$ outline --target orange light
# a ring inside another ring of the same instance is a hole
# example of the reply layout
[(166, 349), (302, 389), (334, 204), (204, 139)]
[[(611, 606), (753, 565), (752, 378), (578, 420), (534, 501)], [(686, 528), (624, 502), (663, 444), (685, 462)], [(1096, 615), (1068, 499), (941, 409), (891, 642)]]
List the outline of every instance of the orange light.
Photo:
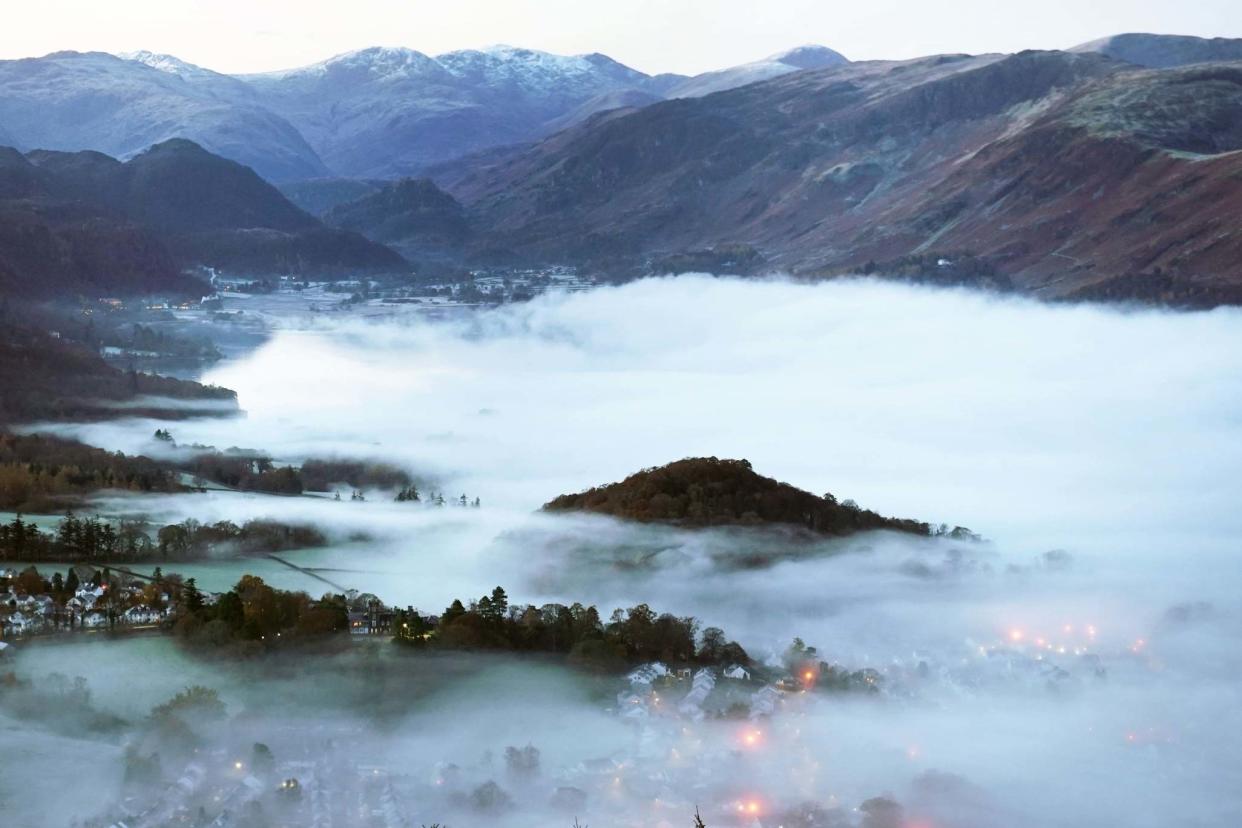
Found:
[(809, 670), (804, 673), (804, 679), (809, 682), (814, 679), (814, 672)]

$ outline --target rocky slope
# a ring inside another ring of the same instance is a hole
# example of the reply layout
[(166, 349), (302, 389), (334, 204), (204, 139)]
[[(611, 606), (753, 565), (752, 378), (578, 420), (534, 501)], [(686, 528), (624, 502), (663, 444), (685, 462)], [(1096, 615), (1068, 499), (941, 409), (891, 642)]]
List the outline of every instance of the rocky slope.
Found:
[(467, 168), (438, 170), (437, 180), (471, 209), (489, 233), (488, 244), (531, 259), (642, 263), (680, 251), (749, 246), (772, 268), (816, 275), (909, 269), (913, 261), (932, 270), (968, 261), (968, 271), (1046, 298), (1105, 295), (1198, 304), (1238, 301), (1242, 236), (1227, 217), (1240, 206), (1242, 66), (1222, 65), (1148, 71), (1093, 53), (1033, 52), (1010, 56), (943, 56), (913, 61), (860, 63), (794, 74), (697, 99), (667, 101), (637, 110), (604, 113), (531, 147), (495, 154)]

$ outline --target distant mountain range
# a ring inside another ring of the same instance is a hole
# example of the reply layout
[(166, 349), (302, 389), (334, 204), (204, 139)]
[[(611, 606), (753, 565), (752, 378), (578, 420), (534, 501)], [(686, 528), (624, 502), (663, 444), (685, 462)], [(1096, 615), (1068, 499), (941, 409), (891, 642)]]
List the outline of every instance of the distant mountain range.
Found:
[[(802, 47), (759, 62), (698, 76), (648, 75), (597, 54), (568, 57), (508, 47), (431, 56), (407, 49), (365, 49), (292, 71), (231, 77), (158, 54), (113, 55), (68, 53), (0, 63), (0, 138), (21, 150), (0, 155), (1, 273), (66, 271), (81, 285), (94, 285), (84, 262), (125, 261), (124, 285), (167, 283), (169, 271), (196, 262), (248, 272), (329, 272), (333, 267), (378, 271), (405, 268), (403, 257), (457, 264), (576, 264), (618, 277), (692, 269), (745, 273), (780, 271), (815, 277), (857, 272), (1019, 291), (1047, 298), (1129, 298), (1194, 305), (1242, 302), (1242, 240), (1233, 220), (1242, 202), (1242, 42), (1128, 33), (1064, 51), (852, 63), (824, 46)], [(279, 184), (279, 193), (240, 164)]]
[(200, 296), (207, 286), (183, 272), (196, 264), (258, 275), (409, 271), (409, 264), (392, 250), (349, 231), (329, 228), (288, 201), (282, 194), (247, 167), (211, 154), (192, 142), (178, 139), (158, 144), (125, 163), (98, 152), (33, 151), (25, 155), (11, 148), (0, 148), (0, 294), (36, 298), (83, 294), (91, 296), (157, 291)]
[(0, 145), (69, 151), (91, 149), (125, 159), (153, 144), (173, 138), (189, 138), (214, 153), (250, 166), (273, 182), (329, 176), (390, 178), (416, 174), (428, 165), (492, 147), (535, 140), (604, 109), (645, 104), (671, 97), (694, 96), (794, 71), (846, 62), (840, 54), (821, 47), (805, 47), (755, 63), (694, 78), (677, 75), (648, 76), (600, 54), (565, 56), (504, 46), (483, 50), (465, 50), (432, 57), (408, 48), (370, 48), (342, 55), (296, 70), (235, 77), (214, 72), (170, 56), (143, 51), (123, 55), (65, 52), (29, 59), (0, 61)]

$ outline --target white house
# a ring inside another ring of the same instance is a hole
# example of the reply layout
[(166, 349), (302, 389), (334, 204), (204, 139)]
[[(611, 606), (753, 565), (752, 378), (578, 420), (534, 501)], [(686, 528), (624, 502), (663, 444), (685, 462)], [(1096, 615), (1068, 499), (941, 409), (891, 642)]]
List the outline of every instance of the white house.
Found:
[(150, 607), (143, 605), (139, 605), (126, 610), (123, 616), (126, 622), (132, 624), (148, 624), (157, 623), (162, 620), (162, 613)]
[(651, 685), (658, 679), (670, 675), (668, 667), (659, 661), (639, 666), (627, 676), (627, 680), (637, 691), (639, 685)]
[(21, 611), (17, 611), (10, 615), (5, 622), (5, 632), (9, 635), (22, 635), (33, 631), (37, 626), (37, 619)]
[(725, 678), (736, 680), (747, 681), (750, 679), (750, 673), (745, 668), (738, 664), (734, 664), (726, 668), (723, 672)]

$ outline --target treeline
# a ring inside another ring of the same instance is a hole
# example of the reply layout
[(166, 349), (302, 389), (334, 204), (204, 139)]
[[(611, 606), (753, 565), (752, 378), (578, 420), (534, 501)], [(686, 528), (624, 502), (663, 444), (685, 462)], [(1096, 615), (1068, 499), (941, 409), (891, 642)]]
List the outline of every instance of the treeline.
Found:
[(478, 649), (565, 654), (573, 664), (600, 671), (618, 671), (635, 664), (658, 660), (673, 665), (697, 664), (710, 665), (750, 664), (750, 658), (741, 646), (727, 638), (721, 629), (710, 626), (698, 636), (699, 622), (692, 617), (679, 617), (668, 613), (658, 614), (645, 604), (614, 612), (605, 623), (594, 606), (556, 604), (511, 606), (504, 590), (498, 586), (490, 594), (468, 604), (456, 599), (436, 621), (409, 609), (397, 613), (393, 626), (395, 641), (409, 646), (448, 649)]
[(308, 459), (302, 465), (300, 470), (304, 487), (307, 491), (329, 491), (333, 484), (346, 484), (355, 489), (373, 488), (388, 489), (398, 489), (402, 487), (411, 487), (413, 482), (409, 474), (397, 467), (380, 462), (337, 459)]
[[(177, 466), (197, 478), (240, 490), (279, 494), (300, 494), (306, 491), (322, 492), (330, 490), (334, 484), (345, 484), (356, 490), (367, 488), (380, 488), (384, 489), (413, 488), (412, 477), (402, 469), (381, 462), (338, 459), (307, 459), (300, 467), (291, 465), (278, 466), (272, 458), (254, 450), (232, 447), (222, 451), (209, 446), (191, 445), (182, 447), (192, 454), (188, 459), (180, 462)], [(156, 440), (177, 448), (175, 437), (166, 429), (157, 429), (152, 437)]]
[(79, 518), (71, 514), (62, 519), (54, 532), (41, 531), (36, 524), (23, 520), (20, 514), (0, 527), (0, 560), (20, 561), (129, 562), (164, 560), (190, 561), (219, 556), (251, 555), (325, 545), (328, 539), (314, 527), (285, 524), (271, 520), (253, 519), (239, 526), (228, 520), (206, 525), (192, 519), (164, 526), (153, 532), (149, 523), (139, 520), (121, 520), (115, 524), (97, 517)]
[(279, 494), (301, 494), (304, 490), (304, 484), (298, 468), (290, 466), (278, 466), (269, 458), (238, 450), (231, 450), (224, 452), (209, 452), (198, 454), (182, 466), (195, 477), (239, 490)]
[(214, 603), (208, 603), (191, 578), (182, 587), (174, 633), (191, 647), (207, 650), (228, 650), (232, 654), (256, 654), (281, 645), (348, 631), (348, 610), (345, 596), (327, 595), (317, 601), (304, 592), (274, 589), (255, 576), (245, 574), (234, 588), (218, 596)]
[(304, 525), (292, 525), (265, 519), (252, 519), (239, 526), (231, 521), (221, 521), (211, 524), (201, 524), (192, 518), (183, 522), (162, 527), (157, 534), (157, 549), (160, 556), (167, 559), (190, 560), (221, 554), (248, 555), (268, 553), (301, 548), (324, 546), (328, 543), (327, 537), (316, 528)]
[(175, 472), (146, 457), (124, 455), (57, 438), (35, 435), (19, 435), (0, 432), (0, 509), (28, 511), (48, 511), (62, 506), (66, 501), (104, 489), (117, 489), (140, 492), (173, 492), (181, 489)]
[(932, 534), (929, 524), (913, 520), (884, 517), (849, 500), (839, 501), (830, 493), (821, 497), (755, 473), (748, 461), (711, 458), (689, 458), (639, 472), (618, 483), (591, 489), (580, 494), (562, 495), (543, 506), (546, 511), (585, 511), (645, 522), (671, 522), (694, 526), (789, 524), (822, 534), (845, 535), (864, 530), (885, 529), (921, 535)]
[(306, 460), (302, 466), (277, 466), (271, 458), (241, 449), (230, 449), (224, 452), (210, 452), (197, 455), (185, 464), (186, 470), (197, 477), (240, 490), (279, 494), (300, 494), (305, 491), (320, 492), (329, 491), (333, 484), (346, 484), (356, 490), (367, 488), (395, 488), (412, 486), (410, 476), (401, 469), (383, 463), (342, 460)]

